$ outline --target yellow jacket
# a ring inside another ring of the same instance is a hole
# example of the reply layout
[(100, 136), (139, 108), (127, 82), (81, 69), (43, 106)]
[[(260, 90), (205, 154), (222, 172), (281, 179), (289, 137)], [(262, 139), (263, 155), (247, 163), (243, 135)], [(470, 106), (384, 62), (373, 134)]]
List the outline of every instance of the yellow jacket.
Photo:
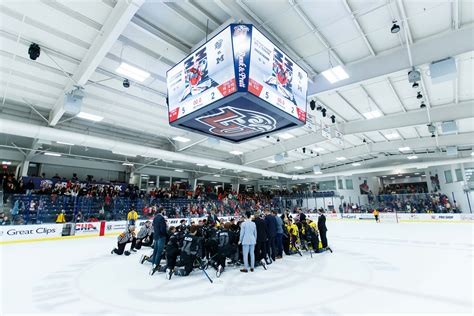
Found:
[(291, 235), (299, 236), (298, 235), (298, 228), (296, 224), (292, 223), (293, 224), (289, 225), (289, 230)]
[(127, 216), (127, 220), (137, 220), (138, 218), (138, 213), (135, 211), (130, 211)]
[(316, 223), (313, 221), (309, 223), (309, 226), (313, 229), (314, 229), (315, 232), (318, 232), (318, 229)]
[(373, 213), (374, 216), (378, 216), (379, 214), (380, 213), (376, 210), (374, 210)]
[(63, 213), (61, 213), (57, 216), (56, 221), (56, 223), (65, 223), (66, 221), (65, 222), (65, 217)]

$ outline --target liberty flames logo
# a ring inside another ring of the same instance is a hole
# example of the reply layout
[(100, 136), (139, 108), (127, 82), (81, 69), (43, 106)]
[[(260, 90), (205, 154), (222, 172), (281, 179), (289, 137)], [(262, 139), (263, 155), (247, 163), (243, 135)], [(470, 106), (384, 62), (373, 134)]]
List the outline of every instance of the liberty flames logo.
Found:
[(258, 133), (270, 132), (276, 128), (276, 120), (272, 117), (266, 114), (255, 111), (242, 109), (229, 106), (218, 108), (218, 112), (196, 118), (197, 121), (209, 127), (209, 132), (216, 135), (230, 137), (245, 136)]

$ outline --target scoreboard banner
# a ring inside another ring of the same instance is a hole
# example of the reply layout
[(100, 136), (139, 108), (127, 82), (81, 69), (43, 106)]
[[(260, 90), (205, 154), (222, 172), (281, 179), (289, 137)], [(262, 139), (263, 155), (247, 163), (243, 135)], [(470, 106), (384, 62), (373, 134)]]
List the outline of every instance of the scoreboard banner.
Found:
[(250, 82), (249, 91), (257, 96), (274, 105), (305, 123), (306, 117), (306, 101), (308, 81), (308, 74), (279, 49), (267, 38), (254, 27), (252, 34), (252, 41), (250, 57)]
[(295, 127), (304, 125), (306, 121), (306, 99), (308, 74), (253, 26), (249, 24), (231, 24), (167, 72), (169, 121), (172, 126), (199, 133), (236, 143)]
[(169, 121), (171, 122), (190, 114), (198, 109), (235, 92), (236, 92), (235, 74), (233, 64), (230, 28), (224, 30), (181, 62), (168, 71), (167, 76), (168, 97), (169, 109)]

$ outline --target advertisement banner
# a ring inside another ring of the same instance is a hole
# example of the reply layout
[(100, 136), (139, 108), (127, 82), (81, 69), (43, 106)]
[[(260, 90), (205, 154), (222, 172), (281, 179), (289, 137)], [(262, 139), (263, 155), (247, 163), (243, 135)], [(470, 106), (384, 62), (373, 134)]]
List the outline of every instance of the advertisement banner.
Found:
[(170, 123), (237, 91), (233, 61), (231, 31), (229, 26), (167, 72), (167, 80), (169, 121)]
[(125, 221), (109, 221), (111, 222), (106, 222), (105, 227), (105, 233), (119, 232), (123, 232), (125, 230), (127, 226), (127, 222)]
[(306, 122), (306, 102), (308, 79), (307, 73), (285, 54), (279, 49), (267, 38), (255, 28), (253, 28), (252, 35), (252, 41), (250, 57), (250, 75), (249, 92), (277, 107), (301, 121)]
[(92, 236), (94, 235), (99, 236), (100, 232), (101, 222), (86, 222), (82, 223), (76, 223), (75, 226), (75, 235), (88, 235)]
[(13, 241), (43, 239), (48, 238), (61, 237), (63, 225), (61, 224), (46, 224), (42, 225), (20, 225), (4, 226), (0, 226), (0, 243), (4, 242)]

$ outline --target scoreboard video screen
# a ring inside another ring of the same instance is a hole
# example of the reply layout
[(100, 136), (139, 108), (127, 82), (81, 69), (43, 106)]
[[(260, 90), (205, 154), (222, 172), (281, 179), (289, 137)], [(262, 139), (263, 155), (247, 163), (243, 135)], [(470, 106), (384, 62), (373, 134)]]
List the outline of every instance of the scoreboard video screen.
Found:
[(306, 119), (306, 101), (308, 80), (307, 73), (279, 49), (267, 38), (255, 28), (252, 30), (252, 39), (250, 59), (250, 73), (249, 92), (280, 108), (287, 113), (304, 122)]
[(231, 24), (167, 72), (169, 122), (173, 126), (236, 143), (306, 124), (306, 116), (307, 73), (254, 27), (248, 24)]
[(169, 121), (172, 122), (192, 113), (197, 110), (237, 91), (236, 89), (235, 76), (233, 65), (232, 46), (230, 32), (230, 27), (226, 29), (213, 38), (208, 42), (171, 69), (167, 74), (168, 99), (169, 109)]

